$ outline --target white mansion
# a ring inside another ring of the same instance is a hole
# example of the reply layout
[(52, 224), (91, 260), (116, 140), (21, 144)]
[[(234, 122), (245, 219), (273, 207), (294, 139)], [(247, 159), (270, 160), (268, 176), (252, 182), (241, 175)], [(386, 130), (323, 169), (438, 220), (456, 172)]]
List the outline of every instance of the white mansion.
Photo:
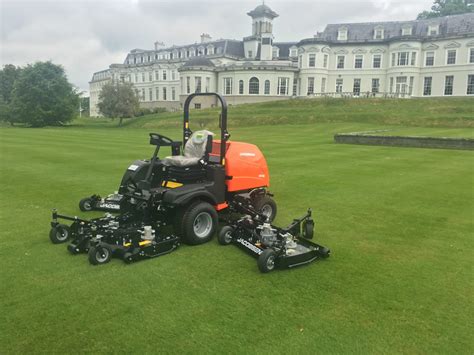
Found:
[[(265, 5), (260, 5), (248, 13), (252, 20), (252, 35), (239, 40), (222, 39), (214, 40), (207, 34), (202, 34), (200, 43), (164, 48), (157, 42), (152, 50), (133, 49), (127, 56), (123, 64), (112, 64), (108, 69), (95, 73), (90, 84), (90, 116), (99, 116), (97, 105), (101, 87), (110, 80), (131, 81), (139, 93), (142, 107), (150, 108), (161, 107), (169, 109), (178, 109), (188, 94), (195, 92), (217, 92), (225, 96), (229, 104), (256, 102), (298, 97), (333, 96), (390, 96), (401, 97), (458, 96), (474, 95), (474, 13), (425, 20), (344, 24), (331, 24), (313, 37), (294, 42), (275, 42), (273, 34), (273, 20), (279, 15)], [(214, 99), (197, 97), (193, 102), (196, 109), (216, 104)]]

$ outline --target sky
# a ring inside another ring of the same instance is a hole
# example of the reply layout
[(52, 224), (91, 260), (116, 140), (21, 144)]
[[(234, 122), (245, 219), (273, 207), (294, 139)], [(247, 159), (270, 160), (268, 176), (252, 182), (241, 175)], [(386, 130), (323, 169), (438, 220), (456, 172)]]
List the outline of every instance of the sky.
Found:
[[(166, 46), (188, 44), (199, 42), (201, 33), (208, 33), (214, 38), (241, 39), (251, 33), (251, 19), (246, 13), (261, 4), (263, 0), (220, 0), (175, 0), (171, 1), (145, 0), (0, 0), (0, 65), (11, 64), (22, 66), (37, 61), (49, 60), (64, 67), (69, 80), (81, 91), (88, 91), (88, 84), (94, 72), (108, 68), (111, 63), (123, 63), (127, 53), (133, 48), (152, 49), (155, 41), (164, 42)], [(280, 15), (274, 21), (274, 34), (276, 42), (295, 41), (311, 37), (330, 23), (409, 20), (415, 19), (419, 12), (429, 9), (434, 0), (265, 0), (266, 4)]]

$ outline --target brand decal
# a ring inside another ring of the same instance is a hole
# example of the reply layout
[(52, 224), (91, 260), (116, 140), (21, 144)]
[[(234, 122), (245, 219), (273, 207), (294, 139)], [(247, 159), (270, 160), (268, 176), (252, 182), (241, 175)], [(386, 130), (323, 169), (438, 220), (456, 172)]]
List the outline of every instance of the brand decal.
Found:
[(244, 152), (240, 153), (240, 156), (243, 157), (254, 157), (257, 155), (254, 153), (247, 152)]
[(98, 206), (101, 208), (105, 208), (118, 210), (120, 209), (120, 205), (108, 203), (102, 203)]
[(260, 178), (265, 178), (265, 174), (261, 174), (257, 176)]
[(237, 241), (237, 242), (249, 249), (255, 253), (259, 255), (264, 251), (260, 249), (253, 244), (249, 242), (248, 241), (241, 238), (239, 238), (235, 240)]
[(128, 169), (128, 170), (135, 171), (139, 168), (139, 166), (134, 164), (133, 164), (129, 166)]

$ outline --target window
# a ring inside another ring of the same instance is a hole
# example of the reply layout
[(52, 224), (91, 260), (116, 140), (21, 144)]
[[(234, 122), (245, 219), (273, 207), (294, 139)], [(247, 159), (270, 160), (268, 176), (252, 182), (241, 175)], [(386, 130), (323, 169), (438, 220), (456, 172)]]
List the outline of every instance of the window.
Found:
[(469, 63), (474, 63), (474, 48), (470, 48), (469, 53)]
[(308, 79), (307, 90), (307, 94), (309, 95), (314, 94), (314, 77), (309, 77)]
[(163, 89), (163, 100), (166, 101), (167, 99), (167, 89), (165, 86)]
[(326, 78), (322, 78), (321, 81), (321, 93), (325, 93), (326, 89)]
[(401, 94), (405, 94), (407, 91), (407, 77), (405, 76), (399, 76), (401, 77), (396, 77), (396, 93)]
[(171, 94), (172, 98), (171, 98), (174, 102), (176, 99), (176, 91), (174, 87), (173, 86), (171, 90)]
[(426, 77), (424, 78), (423, 95), (425, 96), (429, 96), (431, 95), (432, 87), (432, 77)]
[(142, 89), (141, 98), (142, 101), (145, 101), (145, 89)]
[(445, 79), (445, 84), (444, 95), (451, 95), (453, 94), (453, 90), (454, 76), (446, 76)]
[(186, 93), (189, 94), (191, 93), (190, 81), (190, 77), (186, 77)]
[(153, 81), (153, 73), (151, 72), (149, 72), (149, 80), (150, 82)]
[(431, 36), (438, 35), (438, 25), (430, 25), (428, 28), (428, 35)]
[(410, 80), (408, 88), (409, 91), (408, 92), (409, 95), (412, 95), (413, 91), (414, 83), (414, 77), (412, 76), (410, 76)]
[(279, 48), (277, 47), (273, 47), (272, 50), (272, 58), (278, 58), (279, 56)]
[(167, 80), (167, 71), (165, 70), (163, 70), (162, 75), (163, 80)]
[(227, 95), (232, 95), (232, 78), (230, 77), (226, 77), (228, 78), (224, 78), (224, 94)]
[(156, 100), (158, 101), (159, 99), (159, 91), (160, 91), (158, 87), (157, 87), (155, 91)]
[(399, 52), (397, 56), (397, 65), (400, 66), (404, 66), (408, 65), (409, 52)]
[(138, 82), (138, 75), (136, 72), (134, 76), (135, 82)]
[(171, 72), (171, 77), (173, 81), (176, 80), (176, 72), (177, 71), (173, 70)]
[(195, 103), (194, 106), (195, 109), (201, 109), (201, 103)]
[(296, 48), (292, 48), (291, 50), (290, 48), (290, 57), (296, 57), (297, 55), (297, 50)]
[(390, 77), (390, 88), (389, 92), (392, 93), (393, 93), (393, 89), (394, 81), (393, 77)]
[(294, 78), (293, 81), (292, 95), (295, 96), (297, 95), (298, 83), (298, 79)]
[(253, 56), (253, 54), (251, 50), (249, 50), (248, 53), (248, 58), (252, 58)]
[(340, 79), (336, 79), (336, 93), (342, 93), (343, 91), (343, 79), (339, 78)]
[(249, 81), (249, 94), (259, 94), (259, 79), (255, 77), (252, 77)]
[(309, 54), (308, 59), (308, 67), (315, 67), (316, 55), (317, 54)]
[(337, 69), (342, 69), (344, 68), (345, 56), (337, 56)]
[(142, 82), (145, 82), (145, 73), (142, 73)]
[(467, 86), (467, 95), (473, 95), (474, 93), (474, 75), (468, 75)]
[(416, 64), (416, 57), (417, 53), (416, 52), (412, 52), (410, 65), (413, 66), (417, 65)]
[(149, 90), (149, 101), (153, 101), (153, 91), (151, 87)]
[(240, 95), (244, 94), (244, 84), (243, 80), (240, 80), (239, 83), (239, 94), (242, 94)]
[(324, 54), (323, 61), (323, 67), (326, 68), (327, 68), (328, 64), (328, 54)]
[(435, 53), (433, 52), (426, 52), (425, 62), (425, 66), (434, 66), (434, 59)]
[(347, 28), (340, 28), (338, 31), (338, 35), (337, 40), (347, 40)]
[(300, 68), (302, 67), (303, 59), (302, 61), (303, 56), (301, 55), (299, 55), (298, 63)]
[(355, 63), (354, 67), (357, 68), (362, 68), (363, 62), (363, 55), (356, 55), (355, 58)]
[(383, 39), (384, 35), (384, 30), (381, 28), (376, 28), (374, 32), (374, 39)]
[(396, 54), (394, 53), (392, 53), (391, 60), (391, 66), (394, 67), (395, 65)]
[(155, 73), (155, 80), (157, 80), (158, 82), (159, 78), (159, 73), (157, 70)]
[(202, 84), (201, 77), (197, 76), (195, 78), (195, 93), (201, 93), (202, 91)]
[(402, 28), (402, 36), (405, 36), (412, 35), (412, 27), (410, 26), (406, 26)]
[(447, 53), (447, 65), (456, 64), (456, 51), (455, 49), (453, 50), (448, 50)]
[(353, 93), (355, 96), (359, 96), (360, 94), (361, 83), (361, 79), (354, 79), (353, 88)]
[(377, 78), (373, 78), (372, 81), (372, 85), (371, 90), (373, 94), (379, 93), (380, 84), (380, 80)]
[(288, 95), (289, 78), (285, 77), (279, 77), (278, 80), (277, 94), (280, 95)]
[(207, 94), (210, 90), (210, 77), (206, 77), (205, 91)]
[(373, 57), (373, 68), (381, 68), (381, 56), (382, 58), (381, 54), (375, 54)]
[(265, 80), (264, 85), (264, 93), (265, 95), (269, 95), (270, 93), (270, 80)]

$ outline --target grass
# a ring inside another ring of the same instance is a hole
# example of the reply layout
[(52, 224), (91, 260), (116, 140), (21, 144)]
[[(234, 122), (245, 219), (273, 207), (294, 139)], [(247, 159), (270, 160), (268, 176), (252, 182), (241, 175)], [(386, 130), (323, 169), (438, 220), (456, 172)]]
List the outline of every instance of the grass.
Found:
[[(76, 205), (79, 199), (94, 192), (107, 193), (115, 189), (126, 166), (134, 159), (149, 157), (152, 148), (146, 143), (149, 127), (132, 125), (125, 129), (103, 129), (111, 124), (44, 129), (1, 128), (0, 241), (0, 324), (0, 353), (134, 352), (291, 353), (473, 353), (474, 343), (470, 325), (473, 317), (473, 185), (474, 155), (468, 151), (340, 145), (333, 144), (333, 133), (385, 128), (387, 124), (350, 119), (346, 122), (319, 122), (311, 124), (275, 125), (232, 128), (232, 139), (257, 143), (266, 156), (271, 172), (271, 188), (279, 205), (277, 223), (283, 226), (312, 206), (317, 224), (316, 241), (331, 248), (333, 253), (329, 259), (300, 268), (263, 275), (258, 272), (255, 260), (236, 248), (219, 246), (216, 240), (198, 247), (183, 246), (171, 255), (130, 265), (117, 260), (100, 267), (90, 266), (84, 255), (70, 256), (63, 245), (52, 245), (48, 239), (50, 208), (57, 207), (63, 213), (91, 217), (99, 213), (82, 214)], [(171, 124), (159, 132), (178, 140), (180, 131)], [(462, 122), (464, 113), (450, 118), (449, 122)]]

